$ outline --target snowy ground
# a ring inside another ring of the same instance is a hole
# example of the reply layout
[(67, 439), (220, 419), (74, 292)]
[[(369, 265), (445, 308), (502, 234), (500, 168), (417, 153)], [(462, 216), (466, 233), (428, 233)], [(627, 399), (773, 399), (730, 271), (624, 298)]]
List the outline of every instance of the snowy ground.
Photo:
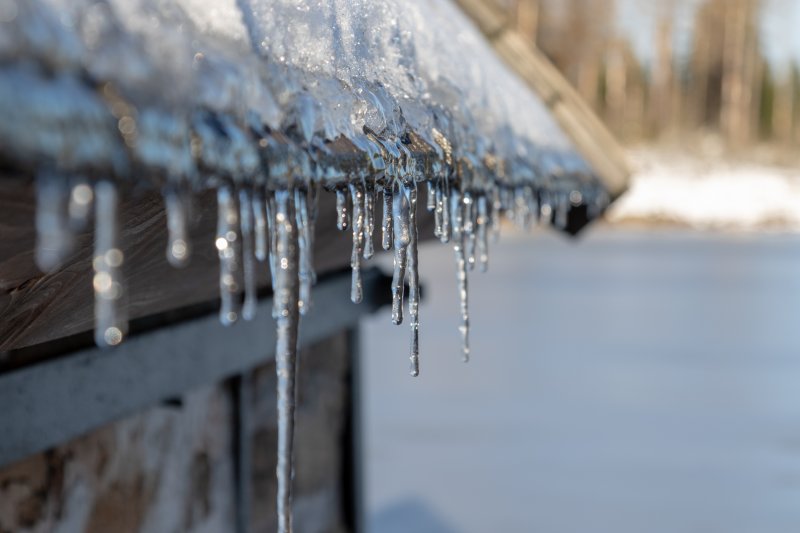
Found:
[(796, 533), (800, 516), (800, 237), (786, 234), (732, 234), (594, 227), (576, 241), (551, 234), (507, 235), (492, 250), (490, 273), (470, 275), (473, 361), (460, 363), (457, 301), (452, 248), (436, 244), (424, 244), (419, 257), (424, 287), (420, 334), (421, 376), (408, 377), (409, 326), (392, 327), (388, 310), (364, 321), (362, 354), (367, 516), (369, 533), (689, 533)]
[(615, 224), (664, 224), (706, 229), (745, 230), (800, 230), (800, 170), (738, 161), (727, 161), (719, 157), (706, 159), (684, 153), (649, 149), (640, 149), (629, 152), (634, 174), (630, 190), (612, 208), (608, 214), (608, 221)]

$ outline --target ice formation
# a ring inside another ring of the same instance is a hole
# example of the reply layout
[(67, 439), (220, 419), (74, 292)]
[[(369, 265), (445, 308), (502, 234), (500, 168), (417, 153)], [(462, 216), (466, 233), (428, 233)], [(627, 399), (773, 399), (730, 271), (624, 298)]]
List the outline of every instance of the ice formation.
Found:
[(220, 263), (221, 322), (253, 319), (256, 307), (256, 273), (263, 263), (270, 268), (278, 333), (277, 348), (279, 432), (278, 491), (279, 531), (291, 531), (291, 487), (295, 368), (298, 319), (310, 306), (317, 197), (320, 188), (337, 194), (337, 221), (320, 221), (352, 232), (352, 301), (362, 300), (361, 264), (373, 256), (376, 202), (381, 213), (381, 247), (394, 252), (392, 321), (402, 324), (406, 299), (411, 330), (410, 373), (419, 374), (419, 290), (416, 223), (420, 190), (435, 221), (435, 237), (455, 248), (464, 358), (469, 358), (468, 271), (488, 269), (489, 235), (497, 233), (503, 214), (525, 228), (540, 221), (565, 227), (571, 209), (583, 204), (591, 218), (605, 208), (608, 199), (602, 186), (536, 97), (496, 59), (480, 35), (449, 0), (103, 0), (0, 0), (0, 162), (37, 176), (37, 263), (46, 272), (59, 268), (70, 252), (73, 233), (88, 222), (94, 204), (96, 235), (94, 274), (97, 344), (118, 345), (127, 333), (124, 281), (120, 274), (125, 252), (117, 247), (119, 196), (133, 184), (163, 190), (169, 235), (165, 258), (176, 267), (187, 265), (193, 248), (212, 244), (188, 242), (187, 198), (200, 190), (215, 189), (218, 197), (218, 226), (215, 243)]

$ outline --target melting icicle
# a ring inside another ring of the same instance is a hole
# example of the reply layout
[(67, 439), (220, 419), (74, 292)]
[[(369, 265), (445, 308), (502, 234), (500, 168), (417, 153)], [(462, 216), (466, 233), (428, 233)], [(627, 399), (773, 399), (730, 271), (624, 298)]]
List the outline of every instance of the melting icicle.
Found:
[(555, 223), (558, 228), (565, 229), (568, 224), (568, 218), (570, 207), (569, 195), (563, 192), (558, 195), (556, 213), (556, 219)]
[(490, 222), (487, 204), (487, 199), (485, 195), (480, 195), (477, 201), (477, 216), (476, 220), (477, 232), (477, 254), (481, 272), (486, 272), (488, 269), (488, 235), (487, 227)]
[(185, 267), (188, 263), (190, 252), (190, 248), (187, 228), (188, 224), (187, 207), (187, 200), (184, 194), (173, 188), (168, 188), (164, 193), (165, 206), (167, 219), (168, 239), (166, 254), (167, 259), (170, 264), (177, 268)]
[(255, 317), (257, 306), (257, 285), (256, 258), (254, 252), (254, 218), (252, 196), (251, 191), (243, 187), (239, 192), (240, 225), (242, 243), (241, 247), (244, 283), (244, 301), (241, 312), (244, 319), (249, 321)]
[(491, 211), (491, 219), (490, 217), (492, 239), (494, 243), (498, 242), (501, 228), (501, 221), (500, 216), (502, 209), (502, 202), (499, 190), (496, 187), (493, 191)]
[(276, 277), (277, 263), (276, 259), (277, 255), (277, 229), (275, 223), (276, 210), (275, 199), (275, 193), (269, 190), (265, 203), (268, 226), (269, 250), (269, 260), (271, 284), (274, 289), (276, 282)]
[(282, 190), (276, 192), (276, 211), (275, 215), (277, 264), (279, 268), (275, 274), (274, 298), (277, 327), (276, 360), (277, 388), (278, 441), (277, 474), (277, 500), (278, 532), (283, 533), (290, 533), (292, 529), (292, 464), (294, 429), (295, 399), (295, 383), (297, 363), (297, 338), (299, 315), (299, 307), (298, 234), (293, 224), (294, 217), (291, 211), (290, 191)]
[(294, 196), (299, 252), (299, 279), (300, 283), (298, 304), (300, 314), (305, 315), (309, 311), (311, 302), (311, 288), (314, 281), (314, 276), (312, 260), (312, 242), (313, 224), (309, 210), (307, 193), (300, 189), (295, 189)]
[(518, 187), (514, 193), (514, 206), (515, 222), (518, 228), (523, 229), (528, 229), (530, 225), (530, 205), (526, 196), (524, 187)]
[(553, 210), (551, 200), (550, 194), (546, 191), (542, 191), (540, 194), (539, 209), (539, 219), (541, 224), (545, 224), (549, 225), (552, 219)]
[(337, 228), (341, 231), (345, 230), (348, 226), (347, 205), (347, 192), (343, 189), (336, 189)]
[(218, 218), (217, 235), (215, 243), (217, 248), (220, 262), (220, 296), (221, 300), (220, 317), (221, 323), (226, 326), (234, 323), (238, 318), (241, 305), (240, 294), (239, 244), (240, 240), (238, 234), (239, 217), (236, 205), (236, 200), (228, 186), (221, 186), (218, 190)]
[(410, 374), (415, 377), (419, 375), (419, 286), (418, 263), (418, 252), (417, 247), (418, 235), (416, 221), (416, 214), (418, 189), (416, 183), (412, 183), (404, 192), (408, 195), (409, 209), (409, 241), (407, 257), (407, 273), (409, 288), (409, 319), (412, 335), (410, 353)]
[(437, 211), (441, 210), (441, 221), (440, 242), (447, 243), (450, 241), (452, 234), (451, 222), (450, 201), (449, 185), (446, 180), (440, 187), (441, 196), (438, 199)]
[(93, 198), (94, 196), (91, 186), (85, 178), (81, 177), (76, 179), (72, 184), (68, 208), (70, 229), (74, 232), (82, 231), (86, 229), (91, 216)]
[(426, 191), (427, 191), (426, 200), (426, 207), (429, 212), (433, 212), (436, 208), (437, 203), (436, 200), (436, 193), (433, 182), (429, 180), (425, 182), (427, 186)]
[(254, 221), (255, 256), (258, 261), (263, 262), (267, 260), (268, 251), (268, 235), (266, 209), (266, 202), (263, 189), (257, 189), (253, 195), (252, 206)]
[(374, 253), (373, 235), (374, 233), (374, 213), (375, 191), (374, 183), (370, 183), (365, 180), (362, 181), (364, 189), (364, 247), (363, 258), (368, 260), (373, 257)]
[(393, 212), (393, 188), (392, 183), (388, 181), (388, 176), (387, 181), (383, 188), (383, 206), (382, 229), (382, 247), (384, 250), (388, 250), (392, 247), (393, 231), (392, 210)]
[(318, 201), (319, 185), (312, 182), (309, 186), (308, 193), (306, 198), (307, 220), (307, 231), (309, 247), (308, 246), (307, 262), (309, 269), (312, 285), (316, 283), (317, 279), (316, 273), (314, 269), (313, 253), (315, 241), (315, 229), (318, 216)]
[(409, 225), (409, 210), (408, 199), (402, 190), (396, 190), (393, 196), (392, 213), (394, 230), (393, 239), (395, 253), (392, 286), (392, 322), (397, 325), (402, 323), (403, 315), (404, 282), (406, 269), (407, 249), (410, 240)]
[(361, 257), (363, 253), (364, 241), (364, 191), (360, 184), (350, 183), (349, 187), (352, 203), (352, 226), (353, 246), (351, 258), (352, 279), (351, 294), (351, 300), (355, 303), (361, 303), (363, 296), (363, 290), (361, 274)]
[(52, 272), (61, 264), (71, 250), (74, 238), (68, 219), (68, 205), (70, 193), (66, 180), (62, 176), (46, 173), (38, 176), (36, 184), (37, 204), (36, 217), (37, 240), (35, 257), (38, 268), (43, 272)]
[(434, 229), (434, 235), (437, 239), (441, 239), (442, 229), (442, 212), (439, 208), (441, 197), (440, 187), (438, 183), (433, 185), (429, 181), (428, 198), (432, 199), (433, 203)]
[(464, 247), (465, 245), (466, 235), (463, 229), (464, 222), (463, 209), (464, 204), (458, 191), (451, 192), (451, 203), (454, 250), (456, 261), (456, 269), (458, 290), (460, 302), (461, 325), (458, 327), (462, 338), (463, 362), (468, 362), (470, 357), (469, 338), (468, 286), (467, 277), (467, 261)]
[(121, 270), (124, 259), (123, 253), (118, 246), (118, 226), (117, 215), (118, 195), (115, 185), (108, 181), (100, 181), (95, 186), (95, 245), (93, 263), (94, 272), (93, 281), (95, 296), (95, 341), (98, 346), (114, 346), (119, 344), (127, 333), (128, 326), (124, 301), (124, 288)]
[(474, 270), (476, 262), (476, 212), (476, 205), (470, 192), (465, 192), (462, 199), (464, 212), (463, 223), (463, 231), (465, 235), (465, 253), (467, 260), (467, 264), (470, 271)]

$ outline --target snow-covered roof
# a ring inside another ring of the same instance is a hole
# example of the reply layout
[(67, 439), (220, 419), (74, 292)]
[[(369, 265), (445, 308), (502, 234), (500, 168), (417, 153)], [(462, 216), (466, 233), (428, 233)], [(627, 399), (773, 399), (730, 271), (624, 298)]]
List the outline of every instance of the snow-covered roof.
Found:
[[(293, 139), (308, 146), (343, 137), (365, 151), (376, 149), (365, 130), (396, 142), (410, 130), (441, 153), (437, 135), (445, 137), (458, 157), (480, 162), (489, 154), (503, 162), (520, 161), (541, 178), (553, 172), (588, 175), (592, 173), (541, 102), (493, 53), (477, 30), (449, 0), (332, 0), (328, 1), (280, 0), (3, 0), (0, 15), (0, 108), (5, 119), (0, 126), (0, 149), (5, 159), (47, 161), (66, 170), (111, 170), (123, 176), (138, 165), (162, 170), (166, 176), (196, 177), (197, 158), (192, 156), (190, 131), (205, 140), (203, 156), (235, 177), (258, 174), (258, 160), (248, 127), (254, 123), (276, 132), (294, 132)], [(511, 180), (531, 173), (511, 172), (504, 177)]]

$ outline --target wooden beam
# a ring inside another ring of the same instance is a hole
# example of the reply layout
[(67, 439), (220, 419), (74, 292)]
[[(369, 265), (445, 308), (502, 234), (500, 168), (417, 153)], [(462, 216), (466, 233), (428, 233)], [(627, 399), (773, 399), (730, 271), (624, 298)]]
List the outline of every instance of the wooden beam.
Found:
[[(73, 438), (101, 425), (166, 399), (178, 396), (196, 387), (221, 380), (249, 370), (274, 356), (275, 332), (270, 315), (272, 300), (264, 299), (259, 303), (257, 320), (240, 322), (226, 329), (213, 314), (133, 337), (115, 349), (105, 350), (93, 347), (47, 362), (0, 375), (0, 405), (6, 406), (0, 413), (0, 464), (4, 465)], [(322, 282), (316, 289), (314, 305), (300, 328), (299, 345), (307, 346), (354, 326), (363, 315), (373, 312), (389, 301), (390, 280), (375, 269), (364, 271), (365, 300), (357, 306), (349, 301), (350, 275), (339, 275)]]

